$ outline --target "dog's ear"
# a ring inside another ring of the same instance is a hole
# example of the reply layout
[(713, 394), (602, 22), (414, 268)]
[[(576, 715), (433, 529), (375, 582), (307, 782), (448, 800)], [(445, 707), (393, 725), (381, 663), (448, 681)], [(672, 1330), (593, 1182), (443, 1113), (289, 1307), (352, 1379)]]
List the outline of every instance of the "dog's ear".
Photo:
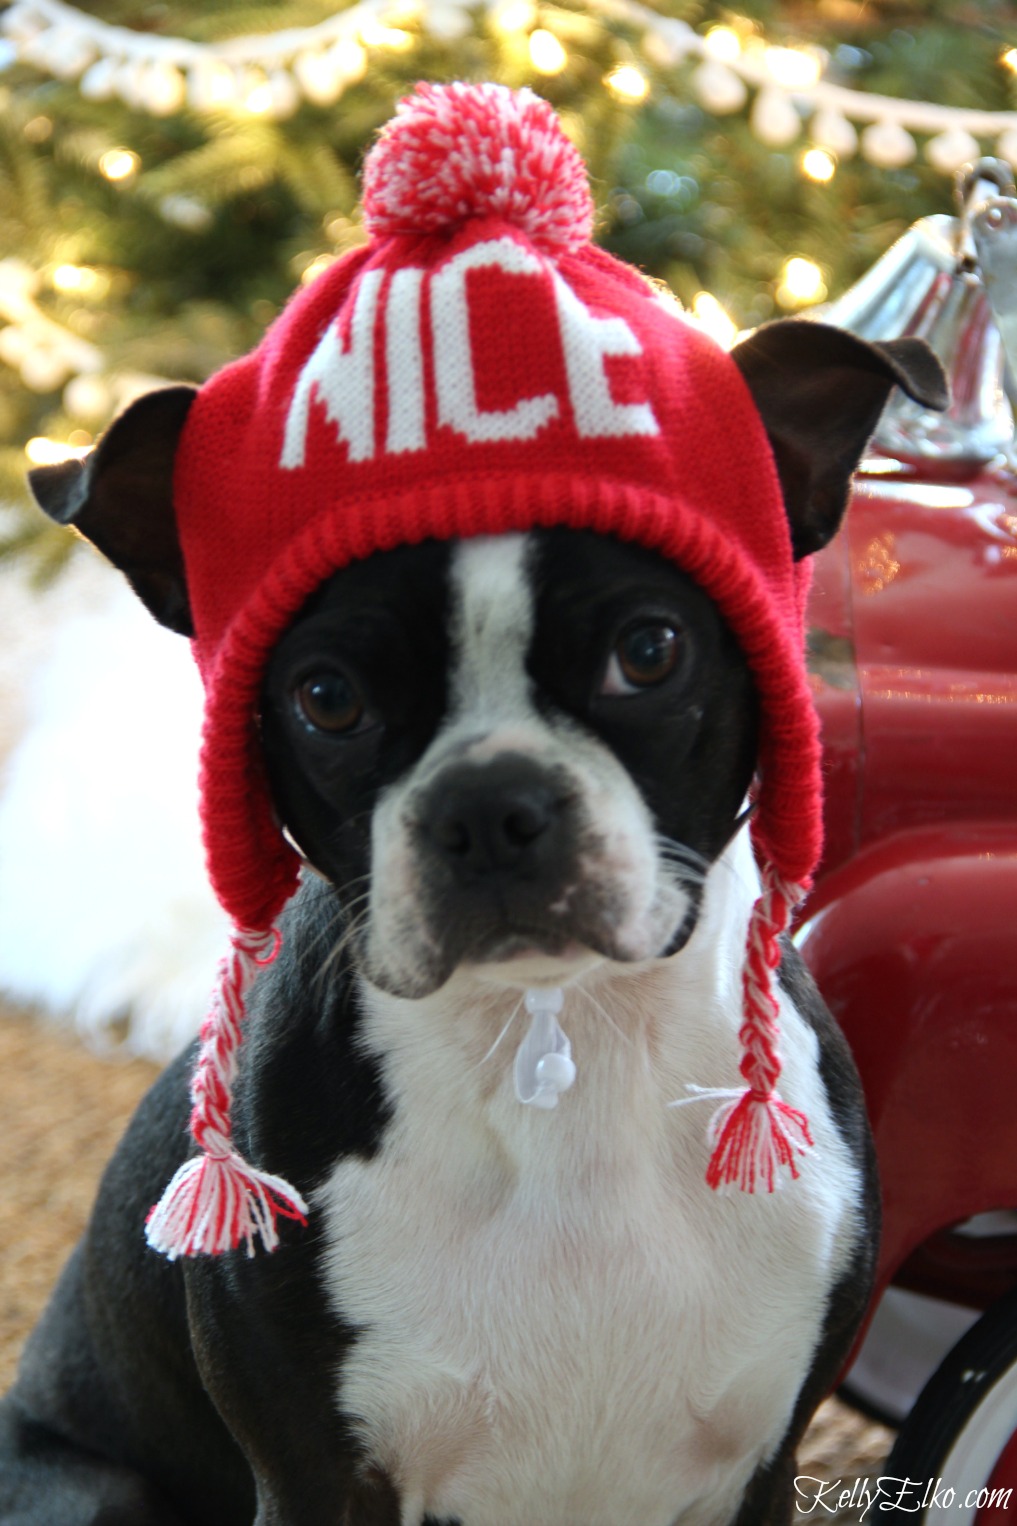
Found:
[(87, 458), (34, 469), (28, 474), (29, 484), (42, 510), (58, 523), (75, 527), (123, 572), (142, 601), (160, 623), (186, 636), (194, 633), (172, 498), (174, 454), (197, 388), (178, 385), (142, 396), (116, 419)]
[(893, 387), (898, 384), (913, 399), (931, 409), (946, 408), (949, 396), (943, 368), (927, 344), (911, 337), (871, 344), (841, 329), (810, 320), (787, 319), (760, 328), (730, 352), (750, 390), (769, 436), (783, 490), (796, 560), (822, 548), (835, 534), (847, 505), (850, 479)]

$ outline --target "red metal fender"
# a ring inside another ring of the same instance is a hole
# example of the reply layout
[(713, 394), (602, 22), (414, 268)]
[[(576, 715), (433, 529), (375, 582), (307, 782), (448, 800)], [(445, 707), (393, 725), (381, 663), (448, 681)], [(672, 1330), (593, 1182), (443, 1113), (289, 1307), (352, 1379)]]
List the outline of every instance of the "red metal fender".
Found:
[(916, 1248), (946, 1227), (985, 1211), (1017, 1208), (1017, 824), (1008, 820), (906, 830), (870, 847), (824, 877), (808, 903), (795, 939), (827, 1002), (849, 1039), (862, 1077), (880, 1165), (885, 1217), (877, 1296)]

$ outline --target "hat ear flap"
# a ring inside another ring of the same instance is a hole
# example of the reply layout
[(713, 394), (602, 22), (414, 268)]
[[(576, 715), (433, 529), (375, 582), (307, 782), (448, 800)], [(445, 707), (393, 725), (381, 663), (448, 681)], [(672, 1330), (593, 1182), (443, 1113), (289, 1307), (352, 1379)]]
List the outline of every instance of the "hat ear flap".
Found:
[(162, 625), (190, 637), (194, 632), (173, 503), (173, 468), (177, 446), (197, 388), (178, 386), (143, 395), (116, 419), (87, 458), (34, 469), (27, 476), (38, 505), (56, 522), (76, 528), (123, 573), (144, 604)]
[(850, 480), (893, 387), (898, 384), (916, 402), (936, 410), (946, 407), (950, 397), (941, 365), (924, 341), (908, 338), (870, 344), (839, 328), (809, 320), (780, 320), (759, 329), (730, 352), (752, 394), (770, 440), (786, 504), (796, 561), (822, 548), (837, 531), (847, 504)]

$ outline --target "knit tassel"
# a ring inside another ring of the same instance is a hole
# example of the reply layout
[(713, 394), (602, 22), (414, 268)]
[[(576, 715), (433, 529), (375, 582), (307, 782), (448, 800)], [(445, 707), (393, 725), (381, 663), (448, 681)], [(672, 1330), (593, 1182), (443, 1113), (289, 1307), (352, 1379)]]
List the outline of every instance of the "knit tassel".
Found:
[(281, 943), (279, 932), (251, 933), (234, 929), (230, 954), (222, 962), (211, 1008), (201, 1029), (201, 1045), (191, 1084), (191, 1134), (201, 1153), (180, 1167), (146, 1221), (147, 1243), (172, 1260), (179, 1255), (220, 1254), (246, 1242), (248, 1255), (254, 1255), (254, 1238), (259, 1235), (267, 1252), (278, 1246), (277, 1218), (281, 1216), (306, 1223), (307, 1205), (297, 1191), (284, 1180), (250, 1166), (233, 1146), (230, 1109), (247, 992), (261, 968), (275, 960)]
[(707, 1169), (706, 1180), (711, 1189), (733, 1184), (745, 1192), (754, 1193), (759, 1182), (771, 1193), (779, 1184), (777, 1174), (779, 1167), (787, 1167), (795, 1180), (799, 1175), (795, 1153), (804, 1153), (813, 1143), (805, 1115), (782, 1101), (774, 1094), (760, 1098), (748, 1089), (736, 1100), (720, 1108), (711, 1122), (709, 1136), (713, 1151)]
[(796, 1158), (814, 1145), (806, 1116), (780, 1099), (775, 1090), (781, 1067), (777, 1050), (779, 1009), (772, 990), (772, 976), (781, 959), (779, 939), (802, 892), (801, 887), (784, 882), (768, 864), (763, 869), (763, 892), (755, 904), (750, 921), (743, 978), (744, 1020), (739, 1036), (743, 1052), (739, 1067), (748, 1089), (717, 1109), (707, 1133), (712, 1149), (706, 1175), (707, 1184), (714, 1189), (730, 1185), (751, 1193), (760, 1183), (771, 1193), (779, 1183), (778, 1171), (786, 1166), (794, 1180), (799, 1176)]

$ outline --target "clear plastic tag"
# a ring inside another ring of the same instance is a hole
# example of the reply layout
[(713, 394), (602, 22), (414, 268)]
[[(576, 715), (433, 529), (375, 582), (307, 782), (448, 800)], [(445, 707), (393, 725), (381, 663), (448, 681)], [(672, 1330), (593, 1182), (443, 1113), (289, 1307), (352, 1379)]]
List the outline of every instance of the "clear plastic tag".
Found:
[(561, 1094), (572, 1086), (576, 1076), (576, 1067), (571, 1058), (571, 1046), (558, 1021), (564, 998), (562, 988), (532, 988), (525, 993), (525, 1008), (531, 1016), (530, 1026), (516, 1054), (514, 1072), (516, 1095), (521, 1103), (547, 1110), (556, 1107)]

